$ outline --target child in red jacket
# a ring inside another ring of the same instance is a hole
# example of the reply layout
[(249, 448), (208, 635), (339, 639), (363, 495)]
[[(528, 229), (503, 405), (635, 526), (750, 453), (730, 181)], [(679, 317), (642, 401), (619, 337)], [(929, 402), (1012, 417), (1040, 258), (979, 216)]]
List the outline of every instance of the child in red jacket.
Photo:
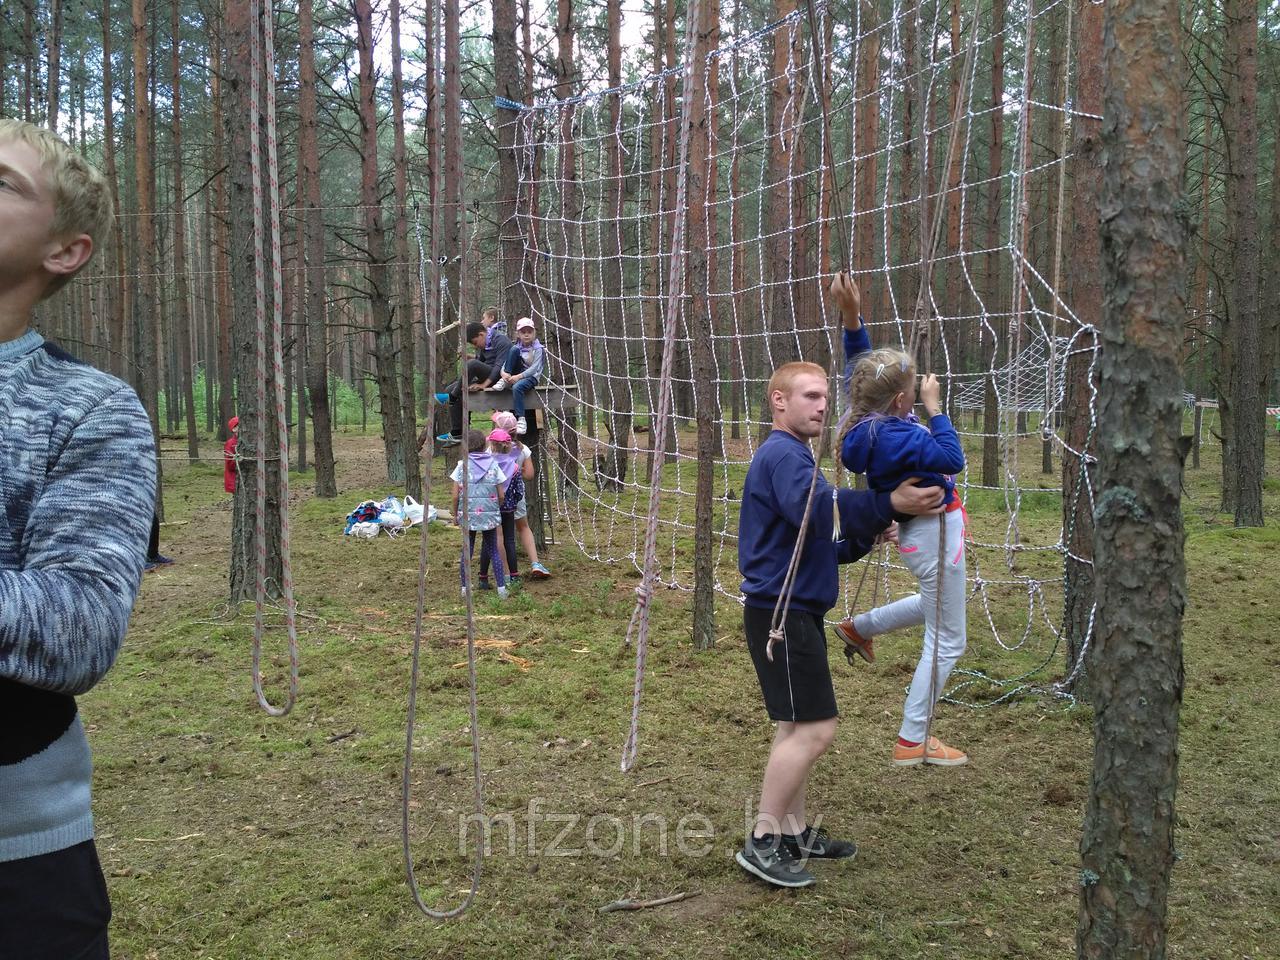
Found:
[(238, 442), (238, 432), (239, 417), (233, 417), (227, 422), (231, 435), (224, 445), (224, 488), (225, 492), (234, 494), (236, 490), (237, 480), (236, 451)]

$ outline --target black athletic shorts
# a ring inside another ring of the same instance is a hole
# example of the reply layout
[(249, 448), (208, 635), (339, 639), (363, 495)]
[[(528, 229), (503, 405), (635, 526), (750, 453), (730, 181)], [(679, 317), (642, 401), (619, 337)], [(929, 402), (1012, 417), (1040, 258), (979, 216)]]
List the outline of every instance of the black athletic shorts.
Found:
[(0, 863), (0, 957), (27, 960), (108, 960), (108, 928), (111, 912), (106, 885), (93, 841), (89, 840), (69, 848), (38, 856)]
[(784, 638), (774, 645), (772, 663), (767, 659), (766, 650), (774, 610), (744, 606), (744, 623), (746, 639), (756, 671), (769, 717), (776, 721), (819, 721), (837, 717), (838, 713), (829, 663), (823, 617), (805, 611), (792, 609), (784, 621)]

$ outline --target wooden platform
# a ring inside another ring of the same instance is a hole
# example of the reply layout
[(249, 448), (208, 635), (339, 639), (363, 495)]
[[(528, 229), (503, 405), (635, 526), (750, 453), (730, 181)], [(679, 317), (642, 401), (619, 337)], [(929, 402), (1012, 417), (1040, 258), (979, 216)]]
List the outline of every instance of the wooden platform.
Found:
[[(545, 409), (553, 411), (574, 409), (579, 405), (578, 386), (574, 384), (544, 384), (536, 387), (525, 395), (525, 407), (530, 410)], [(468, 408), (473, 412), (489, 412), (497, 410), (510, 410), (512, 405), (512, 395), (510, 389), (501, 391), (479, 391), (469, 393), (467, 399)]]

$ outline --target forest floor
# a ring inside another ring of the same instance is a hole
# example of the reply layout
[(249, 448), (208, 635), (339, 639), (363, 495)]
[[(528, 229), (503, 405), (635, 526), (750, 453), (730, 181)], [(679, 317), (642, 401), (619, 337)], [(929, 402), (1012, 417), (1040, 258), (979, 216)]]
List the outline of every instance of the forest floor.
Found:
[[(1088, 791), (1092, 739), (1089, 707), (1036, 695), (984, 709), (942, 706), (937, 731), (972, 755), (966, 768), (897, 770), (887, 762), (918, 637), (883, 641), (874, 669), (832, 658), (842, 716), (834, 749), (816, 766), (809, 803), (835, 835), (856, 838), (861, 849), (853, 862), (816, 864), (819, 884), (796, 893), (765, 888), (734, 865), (771, 737), (732, 601), (720, 599), (718, 645), (703, 653), (691, 648), (688, 594), (661, 590), (655, 600), (637, 770), (618, 772), (630, 711), (634, 653), (621, 647), (637, 580), (631, 565), (591, 562), (570, 543), (551, 548), (552, 580), (529, 585), (505, 603), (481, 593), (477, 623), (479, 651), (479, 709), (486, 811), (493, 826), (479, 894), (469, 913), (448, 923), (424, 919), (411, 899), (400, 849), (400, 796), (419, 538), (343, 539), (342, 518), (383, 473), (379, 438), (340, 437), (339, 500), (312, 500), (308, 474), (294, 478), (293, 557), (301, 611), (301, 697), (291, 716), (273, 720), (256, 707), (250, 683), (251, 603), (231, 617), (225, 599), (230, 517), (215, 446), (203, 466), (167, 464), (164, 551), (177, 562), (147, 575), (119, 663), (80, 704), (94, 752), (97, 838), (114, 905), (113, 956), (127, 960), (195, 958), (670, 957), (1048, 958), (1074, 956), (1081, 819)], [(1280, 450), (1269, 434), (1266, 528), (1237, 531), (1215, 505), (1218, 465), (1207, 445), (1204, 469), (1187, 474), (1188, 582), (1176, 867), (1169, 908), (1172, 959), (1280, 957), (1280, 790), (1271, 738), (1280, 725), (1275, 683), (1280, 671)], [(464, 608), (458, 593), (455, 531), (433, 528), (411, 803), (414, 859), (424, 898), (437, 909), (457, 905), (468, 888), (473, 848), (464, 842), (471, 802)], [(275, 613), (264, 660), (270, 697), (281, 699), (283, 634)], [(651, 899), (683, 892), (694, 897), (648, 910), (600, 913), (620, 898)]]

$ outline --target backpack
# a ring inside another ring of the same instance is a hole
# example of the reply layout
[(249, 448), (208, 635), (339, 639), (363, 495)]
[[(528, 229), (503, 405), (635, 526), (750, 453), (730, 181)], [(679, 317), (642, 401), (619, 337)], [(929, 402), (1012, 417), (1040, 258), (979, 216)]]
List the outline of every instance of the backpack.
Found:
[(507, 485), (506, 494), (500, 506), (501, 512), (514, 512), (525, 495), (525, 482), (518, 467)]

